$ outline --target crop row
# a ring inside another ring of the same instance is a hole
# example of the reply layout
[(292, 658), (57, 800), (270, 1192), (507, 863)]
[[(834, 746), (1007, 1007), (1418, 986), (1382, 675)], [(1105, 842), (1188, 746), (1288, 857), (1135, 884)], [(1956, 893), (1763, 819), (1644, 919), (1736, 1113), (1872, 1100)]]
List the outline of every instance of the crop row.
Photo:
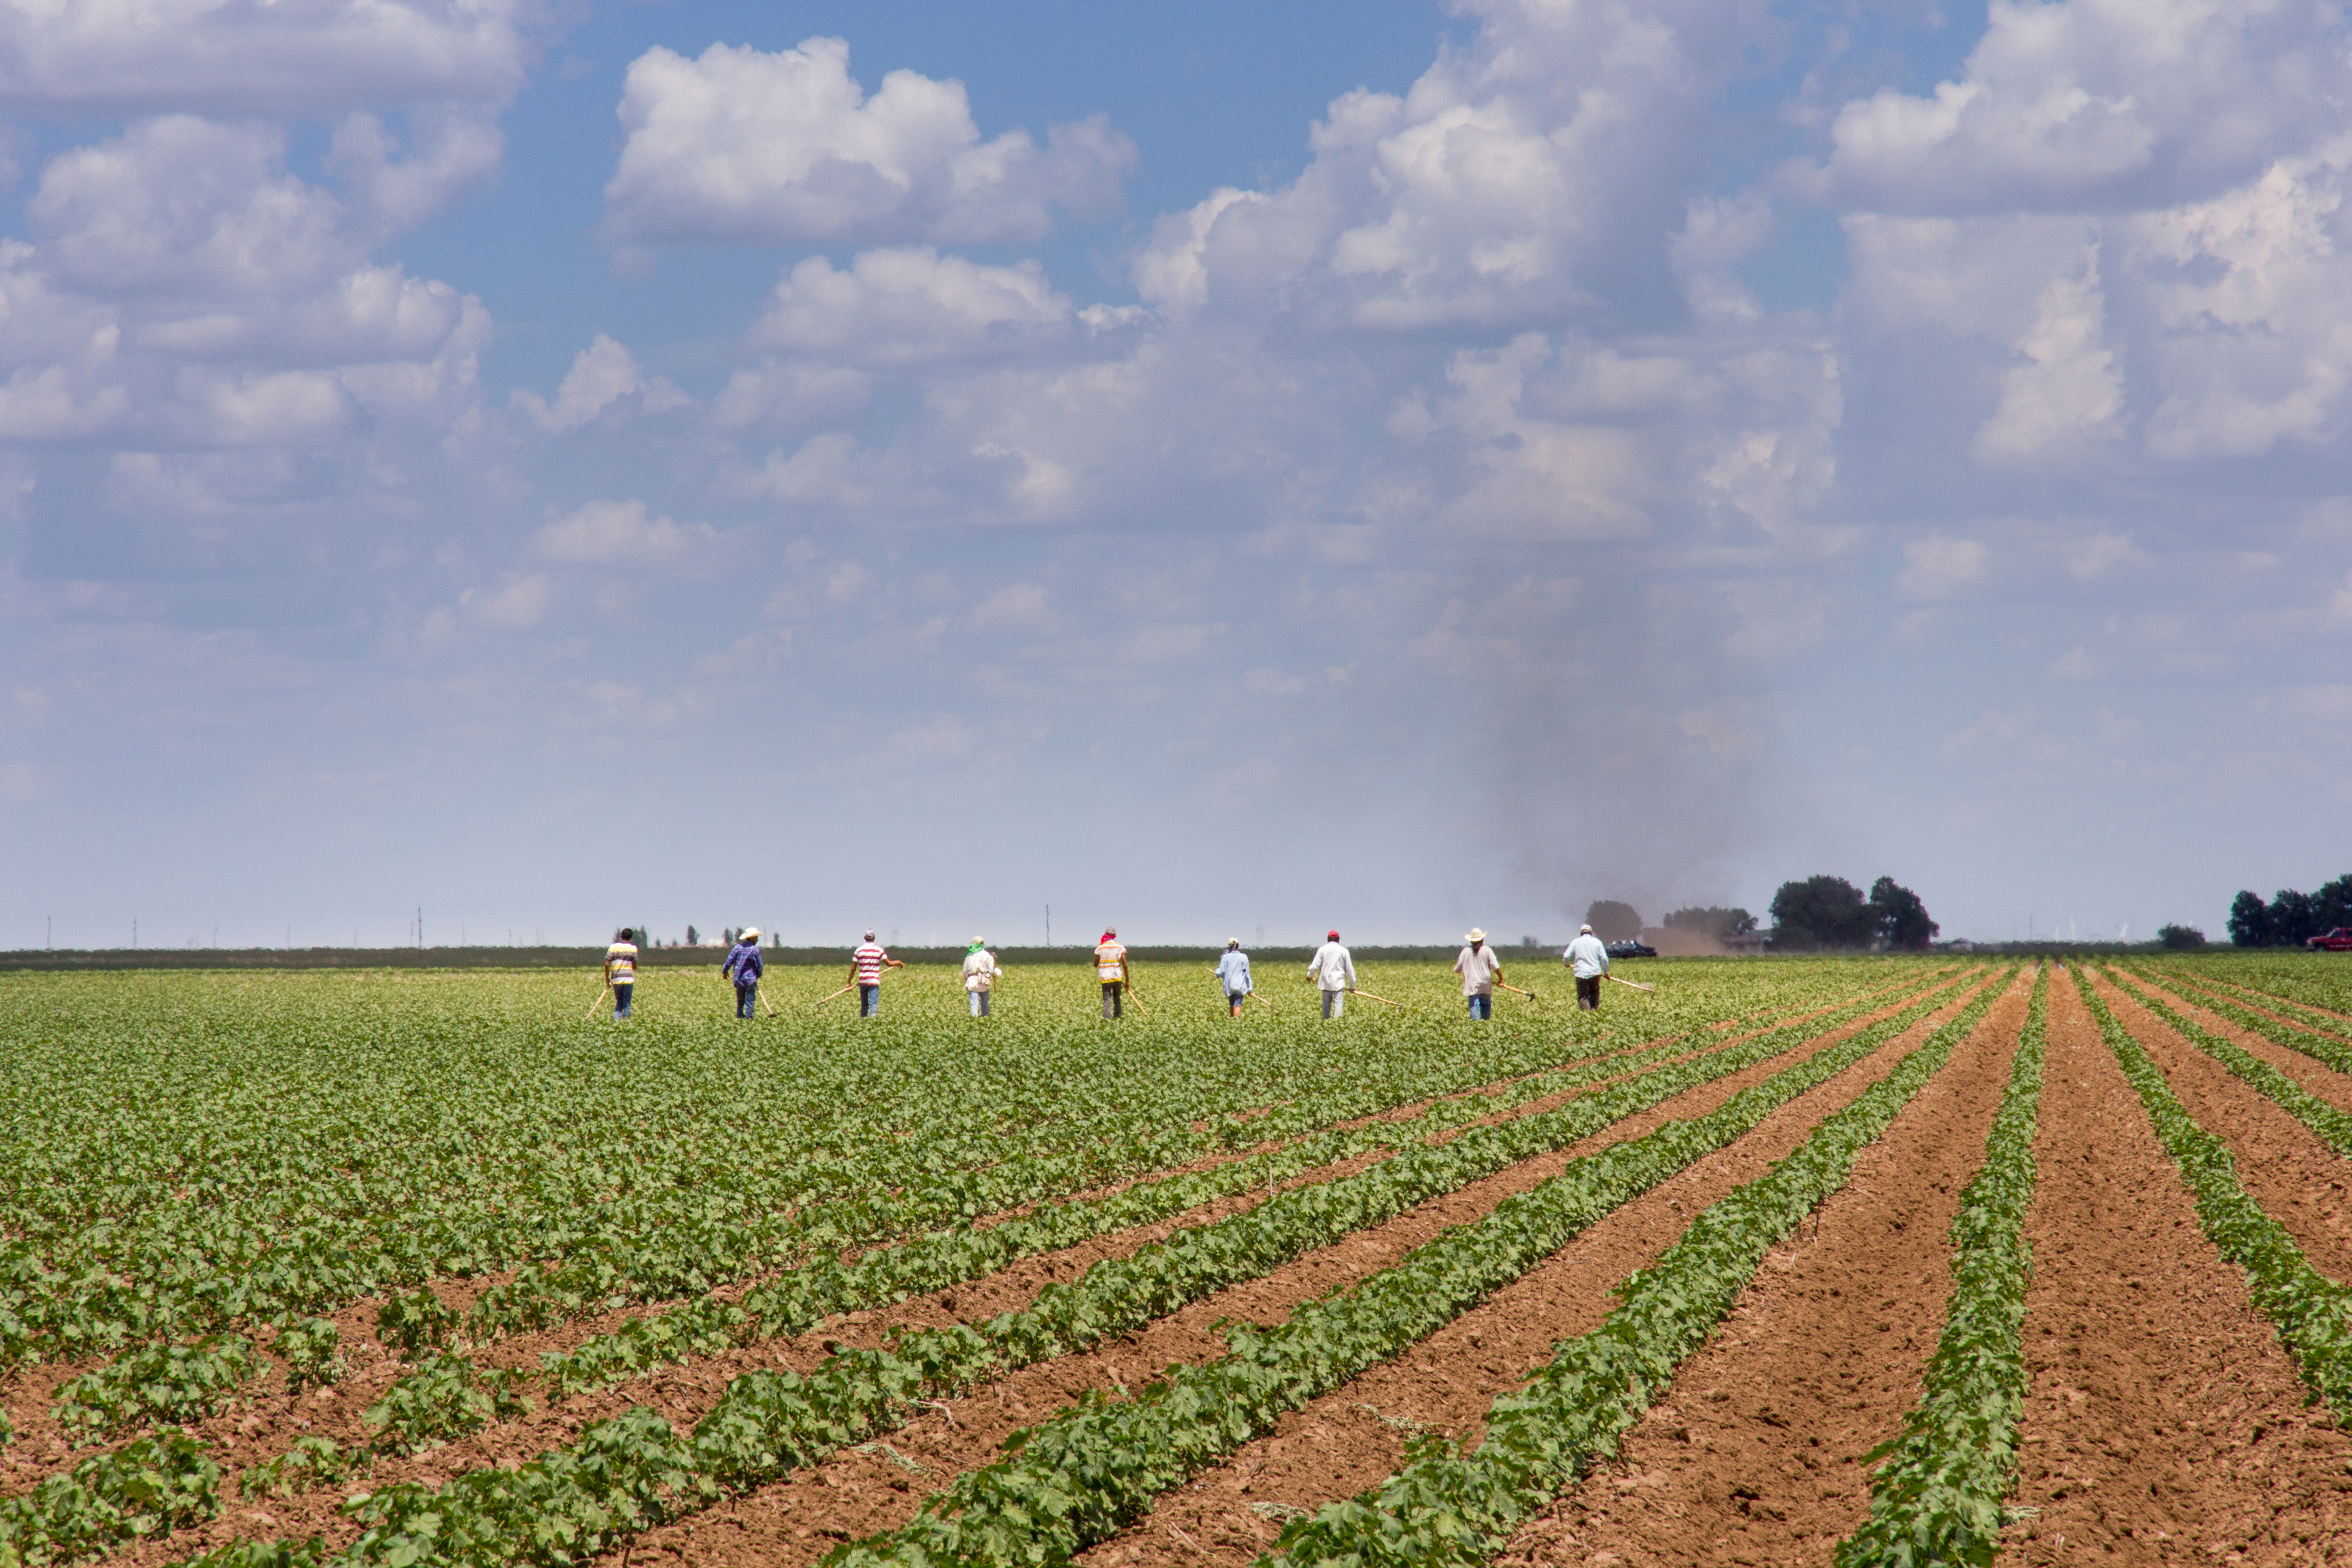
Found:
[(2037, 976), (2007, 1088), (1987, 1142), (1984, 1163), (1964, 1190), (1951, 1227), (1953, 1287), (1943, 1331), (1923, 1378), (1923, 1393), (1897, 1436), (1868, 1457), (1886, 1460), (1873, 1478), (1871, 1519), (1835, 1548), (1835, 1568), (1917, 1568), (1926, 1564), (1990, 1564), (1999, 1551), (2004, 1500), (2019, 1466), (2018, 1429), (2029, 1381), (2022, 1338), (2033, 1253), (2021, 1230), (2038, 1183), (2033, 1152), (2045, 1058), (2048, 974)]
[(2193, 1195), (2201, 1227), (2224, 1256), (2244, 1270), (2254, 1302), (2270, 1317), (2306, 1381), (2339, 1421), (2352, 1420), (2352, 1303), (2344, 1289), (2314, 1269), (2290, 1234), (2243, 1190), (2224, 1141), (2197, 1125), (2172, 1091), (2163, 1075), (2094, 991), (2079, 965), (2074, 972), (2074, 984)]
[(2256, 1012), (2234, 1003), (2225, 995), (2209, 994), (2199, 1002), (2209, 1010), (2282, 1047), (2318, 1061), (2340, 1072), (2352, 1073), (2352, 1045)]
[[(645, 1059), (654, 1034), (610, 1044), (611, 1057), (550, 1056), (580, 1032), (539, 1030), (502, 1047), (507, 1079), (485, 1085), (468, 1063), (433, 1058), (440, 1076), (368, 1069), (351, 1076), (414, 1090), (396, 1104), (304, 1103), (209, 1081), (152, 1097), (179, 1114), (164, 1128), (74, 1050), (31, 1051), (0, 1073), (43, 1118), (9, 1117), (0, 1184), (13, 1232), (0, 1247), (0, 1363), (36, 1355), (79, 1356), (148, 1339), (208, 1333), (245, 1319), (283, 1319), (436, 1278), (551, 1261), (486, 1298), (471, 1328), (479, 1338), (627, 1301), (691, 1295), (814, 1255), (1008, 1208), (1555, 1064), (1575, 1047), (1479, 1038), (1451, 1053), (1380, 1053), (1350, 1042), (1309, 1052), (1306, 1032), (1187, 1056), (1182, 1067), (1099, 1038), (1024, 1038), (1018, 1050), (959, 1055), (950, 1089), (935, 1074), (894, 1069), (877, 1038), (782, 1062), (769, 1044), (727, 1039), (708, 1048), (714, 1088), (679, 1095), (677, 1061)], [(297, 1039), (278, 1045), (298, 1081), (345, 1058)], [(165, 1076), (196, 1071), (176, 1057), (149, 1065)]]
[[(679, 1438), (656, 1414), (640, 1408), (590, 1427), (578, 1441), (513, 1470), (474, 1471), (438, 1489), (388, 1487), (353, 1506), (366, 1531), (341, 1560), (352, 1563), (574, 1562), (656, 1521), (699, 1507), (723, 1491), (753, 1487), (898, 1424), (912, 1398), (964, 1388), (982, 1377), (1121, 1331), (1341, 1235), (1717, 1076), (1790, 1048), (1794, 1029), (1664, 1068), (1552, 1112), (1472, 1131), (1447, 1144), (1412, 1149), (1359, 1175), (1291, 1193), (1124, 1259), (1104, 1260), (1071, 1287), (1049, 1287), (1030, 1309), (981, 1325), (902, 1336), (886, 1350), (840, 1352), (808, 1376), (761, 1372), (740, 1375), (688, 1438)], [(1900, 1018), (1887, 1020), (1749, 1090), (1682, 1138), (1696, 1153), (1727, 1140), (1772, 1106), (1858, 1059), (1935, 1003), (1919, 1003)], [(1275, 1335), (1312, 1361), (1328, 1362), (1330, 1336), (1301, 1338), (1310, 1323), (1337, 1324), (1330, 1302), (1306, 1310)], [(1570, 1168), (1622, 1172), (1676, 1141), (1672, 1131), (1636, 1142), (1644, 1153), (1594, 1156)], [(1408, 1295), (1426, 1292), (1431, 1261), (1426, 1247), (1411, 1260)], [(1479, 1244), (1455, 1238), (1443, 1256), (1475, 1273)], [(1399, 1275), (1366, 1299), (1398, 1307)]]
[[(1468, 1121), (1711, 1045), (1716, 1030), (1702, 1027), (1646, 1048), (1531, 1075), (1497, 1094), (1442, 1101), (1407, 1121), (1339, 1130), (1212, 1169), (1139, 1183), (1105, 1197), (1055, 1205), (986, 1229), (958, 1228), (875, 1251), (853, 1265), (827, 1258), (747, 1291), (737, 1304), (709, 1298), (656, 1318), (635, 1320), (567, 1353), (545, 1355), (542, 1367), (562, 1395), (638, 1373), (654, 1365), (742, 1343), (803, 1332), (834, 1313), (886, 1304), (978, 1279), (1016, 1260), (1117, 1230), (1151, 1223), (1214, 1199), (1266, 1187), (1307, 1171), (1440, 1133)], [(1806, 1026), (1818, 1033), (1881, 1004), (1867, 1000), (1816, 1016)]]
[(2147, 969), (2168, 983), (2182, 983), (2236, 1005), (2259, 1007), (2299, 1028), (2336, 1040), (2352, 1040), (2352, 1023), (2291, 999), (2242, 984), (2205, 966), (2191, 967), (2179, 964), (2135, 965), (2136, 970)]
[[(561, 1394), (639, 1373), (654, 1364), (758, 1338), (802, 1331), (825, 1316), (962, 1282), (1021, 1257), (1111, 1230), (1159, 1219), (1215, 1197), (1253, 1190), (1306, 1170), (1438, 1130), (1706, 1043), (1713, 1031), (1703, 1028), (1646, 1049), (1529, 1075), (1497, 1093), (1439, 1101), (1411, 1121), (1330, 1131), (1207, 1170), (1140, 1183), (1106, 1196), (1055, 1205), (992, 1229), (960, 1228), (931, 1234), (845, 1266), (831, 1253), (748, 1293), (738, 1306), (710, 1297), (654, 1319), (639, 1319), (563, 1356), (546, 1356), (547, 1373)], [(64, 1386), (58, 1412), (69, 1429), (117, 1432), (137, 1422), (185, 1421), (211, 1411), (259, 1367), (246, 1340), (226, 1336), (140, 1350)], [(398, 1447), (477, 1429), (487, 1414), (505, 1406), (473, 1385), (457, 1390), (446, 1357), (432, 1372), (404, 1378), (380, 1405)], [(413, 1359), (446, 1344), (465, 1323), (421, 1288), (385, 1303), (378, 1336)], [(271, 1347), (288, 1364), (289, 1392), (331, 1376), (334, 1325), (316, 1319), (286, 1327)]]
[(1293, 1568), (1434, 1568), (1483, 1563), (1500, 1549), (1520, 1522), (1583, 1475), (1670, 1385), (1677, 1366), (1704, 1343), (1774, 1246), (1847, 1180), (1854, 1156), (1876, 1138), (1979, 1022), (2000, 987), (1989, 987), (1855, 1100), (1821, 1121), (1796, 1152), (1703, 1211), (1653, 1265), (1619, 1285), (1620, 1303), (1595, 1331), (1562, 1341), (1552, 1360), (1523, 1387), (1497, 1398), (1489, 1408), (1483, 1440), (1473, 1452), (1446, 1438), (1415, 1443), (1407, 1464), (1381, 1486), (1286, 1527), (1270, 1557)]
[(2285, 1073), (2232, 1042), (2201, 1027), (2176, 1010), (2161, 996), (2134, 983), (2135, 977), (2111, 969), (2107, 971), (2122, 992), (2161, 1018), (2179, 1036), (2219, 1061), (2227, 1070), (2279, 1105), (2341, 1154), (2352, 1157), (2352, 1117), (2315, 1095)]

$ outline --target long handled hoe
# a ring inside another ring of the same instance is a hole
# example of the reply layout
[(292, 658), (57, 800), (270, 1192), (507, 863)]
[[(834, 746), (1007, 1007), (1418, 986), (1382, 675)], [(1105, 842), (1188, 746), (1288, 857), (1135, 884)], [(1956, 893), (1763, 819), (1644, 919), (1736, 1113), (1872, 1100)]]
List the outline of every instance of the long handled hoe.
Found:
[(1654, 993), (1655, 986), (1620, 979), (1612, 974), (1605, 974), (1601, 977), (1646, 994)]
[(604, 987), (592, 1002), (591, 1005), (584, 1016), (593, 1017), (598, 1008), (613, 991), (609, 981)]
[(1349, 994), (1362, 996), (1371, 1001), (1386, 1005), (1402, 1010), (1403, 1005), (1388, 998), (1360, 989), (1360, 988), (1350, 989)]
[(1534, 991), (1514, 986), (1497, 980), (1494, 983), (1501, 989), (1520, 994), (1532, 1001), (1538, 1000), (1537, 994)]
[(846, 994), (856, 987), (854, 983), (839, 989), (812, 1005), (810, 1010), (819, 1007), (839, 996)]

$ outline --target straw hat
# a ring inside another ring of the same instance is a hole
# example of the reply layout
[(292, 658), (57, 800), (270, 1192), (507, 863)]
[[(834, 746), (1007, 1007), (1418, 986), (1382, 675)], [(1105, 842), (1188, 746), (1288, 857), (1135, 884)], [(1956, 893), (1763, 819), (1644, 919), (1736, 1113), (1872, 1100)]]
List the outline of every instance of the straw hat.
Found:
[(1475, 945), (1485, 940), (1486, 934), (1482, 928), (1474, 927), (1466, 935), (1465, 940)]

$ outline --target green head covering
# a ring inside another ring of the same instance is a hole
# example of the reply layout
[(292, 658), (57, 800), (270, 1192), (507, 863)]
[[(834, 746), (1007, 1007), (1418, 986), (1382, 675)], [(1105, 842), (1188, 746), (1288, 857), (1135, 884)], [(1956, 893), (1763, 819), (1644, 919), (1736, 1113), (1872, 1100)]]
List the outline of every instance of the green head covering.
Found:
[(975, 937), (967, 947), (967, 955), (982, 951), (985, 945), (982, 938)]

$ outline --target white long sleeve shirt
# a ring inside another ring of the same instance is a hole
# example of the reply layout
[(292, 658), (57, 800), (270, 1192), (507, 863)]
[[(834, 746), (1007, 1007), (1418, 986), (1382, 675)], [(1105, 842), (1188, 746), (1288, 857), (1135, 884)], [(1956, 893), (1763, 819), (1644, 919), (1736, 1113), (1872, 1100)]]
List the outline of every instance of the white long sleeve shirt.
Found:
[(1596, 935), (1587, 932), (1574, 938), (1563, 952), (1563, 961), (1570, 964), (1575, 977), (1580, 979), (1594, 978), (1608, 973), (1610, 963), (1605, 945)]
[(1317, 952), (1307, 964), (1308, 973), (1322, 991), (1352, 991), (1356, 982), (1356, 974), (1349, 949), (1336, 941), (1328, 941)]

